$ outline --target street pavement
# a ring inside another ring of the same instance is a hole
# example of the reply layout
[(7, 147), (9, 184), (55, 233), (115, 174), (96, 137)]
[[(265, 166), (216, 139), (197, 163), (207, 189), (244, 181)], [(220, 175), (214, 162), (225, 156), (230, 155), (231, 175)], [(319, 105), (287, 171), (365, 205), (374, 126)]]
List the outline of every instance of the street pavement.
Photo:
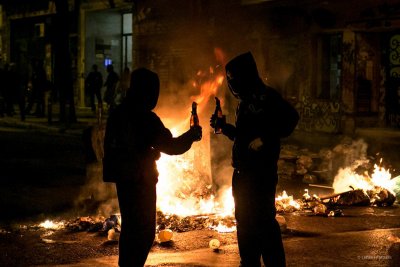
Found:
[[(39, 117), (27, 115), (25, 121), (21, 121), (20, 117), (18, 113), (11, 117), (9, 116), (0, 117), (0, 127), (20, 129), (29, 129), (37, 131), (44, 131), (49, 132), (71, 134), (81, 134), (83, 129), (87, 128), (89, 126), (98, 124), (98, 120), (95, 114), (88, 108), (83, 108), (77, 107), (76, 109), (77, 123), (62, 123), (58, 121), (58, 107), (54, 107), (53, 111), (54, 110), (52, 118), (49, 122), (49, 117)], [(105, 118), (103, 118), (103, 122), (105, 122)]]
[[(283, 234), (283, 239), (287, 260), (287, 266), (369, 266), (400, 266), (400, 207), (398, 203), (391, 207), (354, 207), (343, 209), (344, 217), (330, 217), (314, 216), (304, 213), (294, 213), (284, 214), (288, 228)], [(240, 260), (236, 243), (222, 246), (217, 253), (209, 248), (186, 251), (181, 251), (173, 249), (164, 251), (151, 251), (145, 266), (198, 266), (223, 267), (238, 266)], [(49, 124), (46, 118), (27, 117), (25, 122), (21, 122), (18, 116), (0, 118), (0, 127), (13, 129), (24, 128), (40, 131), (52, 131), (67, 134), (81, 134), (82, 130), (97, 123), (97, 118), (87, 109), (81, 109), (77, 111), (79, 123), (72, 125), (61, 124), (56, 122)], [(118, 256), (109, 256), (84, 260), (76, 264), (62, 265), (58, 266), (80, 267), (85, 266), (107, 267), (117, 266)]]
[[(287, 266), (317, 266), (348, 267), (363, 266), (400, 266), (400, 206), (397, 204), (391, 207), (351, 207), (343, 209), (343, 217), (327, 217), (311, 215), (306, 213), (291, 213), (285, 214), (287, 228), (283, 235), (283, 239), (287, 260)], [(239, 266), (239, 258), (237, 244), (229, 244), (222, 247), (216, 252), (209, 248), (205, 248), (189, 251), (181, 251), (173, 249), (169, 251), (151, 251), (145, 266), (195, 266), (224, 267)], [(57, 266), (80, 267), (89, 266), (106, 267), (117, 266), (118, 256), (111, 256), (85, 260), (77, 264), (63, 265)]]

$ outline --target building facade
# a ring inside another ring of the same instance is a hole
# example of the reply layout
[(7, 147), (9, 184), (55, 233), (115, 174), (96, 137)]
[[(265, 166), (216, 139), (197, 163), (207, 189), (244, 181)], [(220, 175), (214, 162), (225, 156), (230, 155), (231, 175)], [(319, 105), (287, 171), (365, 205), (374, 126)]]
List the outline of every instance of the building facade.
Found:
[[(70, 50), (74, 75), (76, 106), (86, 106), (83, 81), (93, 63), (103, 67), (101, 71), (106, 75), (104, 66), (112, 62), (119, 74), (125, 65), (132, 69), (139, 66), (145, 66), (159, 73), (164, 92), (177, 95), (198, 71), (212, 67), (217, 71), (222, 71), (221, 66), (234, 56), (243, 52), (250, 51), (255, 55), (261, 77), (269, 84), (277, 89), (296, 106), (301, 115), (299, 130), (333, 133), (352, 133), (359, 127), (398, 128), (400, 124), (400, 5), (397, 1), (380, 1), (364, 0), (361, 6), (358, 0), (339, 1), (243, 0), (221, 1), (196, 0), (88, 1), (70, 1), (70, 12), (75, 15), (70, 30)], [(50, 80), (53, 71), (51, 38), (47, 34), (52, 30), (52, 18), (57, 11), (53, 1), (3, 1), (1, 12), (1, 60), (15, 62), (20, 66), (20, 71), (29, 76), (29, 59), (39, 57), (46, 62), (46, 69)]]

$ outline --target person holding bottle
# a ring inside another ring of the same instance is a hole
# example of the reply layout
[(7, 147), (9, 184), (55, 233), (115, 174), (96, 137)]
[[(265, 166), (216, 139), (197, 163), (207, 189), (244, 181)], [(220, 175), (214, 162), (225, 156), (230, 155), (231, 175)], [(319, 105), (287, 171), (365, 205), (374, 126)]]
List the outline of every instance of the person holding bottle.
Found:
[(285, 254), (279, 225), (276, 220), (275, 197), (276, 188), (278, 180), (277, 167), (280, 151), (280, 138), (292, 132), (299, 118), (297, 111), (284, 100), (279, 93), (272, 88), (264, 84), (259, 75), (253, 55), (249, 52), (240, 55), (228, 62), (225, 67), (228, 86), (231, 92), (239, 101), (236, 113), (236, 125), (226, 123), (225, 118), (220, 111), (218, 105), (210, 120), (210, 124), (217, 134), (220, 129), (230, 140), (234, 141), (232, 151), (232, 163), (234, 170), (232, 180), (232, 190), (235, 203), (235, 216), (237, 224), (237, 232), (238, 244), (242, 267), (261, 267), (261, 257), (265, 266), (285, 266)]
[(156, 225), (156, 186), (158, 179), (158, 173), (156, 164), (161, 152), (171, 155), (183, 154), (191, 148), (192, 143), (201, 139), (203, 129), (198, 125), (190, 127), (188, 131), (177, 137), (173, 137), (169, 129), (165, 127), (158, 115), (152, 111), (156, 106), (159, 95), (159, 79), (157, 74), (145, 68), (140, 68), (132, 71), (130, 87), (122, 103), (113, 110), (107, 120), (104, 144), (103, 175), (103, 181), (116, 183), (117, 194), (122, 222), (119, 243), (119, 267), (136, 267), (144, 265), (154, 240)]

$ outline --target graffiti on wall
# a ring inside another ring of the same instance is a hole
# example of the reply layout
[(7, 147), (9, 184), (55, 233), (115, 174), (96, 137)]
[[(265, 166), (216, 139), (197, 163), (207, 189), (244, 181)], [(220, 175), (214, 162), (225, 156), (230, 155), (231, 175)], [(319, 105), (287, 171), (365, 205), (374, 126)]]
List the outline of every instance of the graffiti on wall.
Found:
[(390, 38), (389, 49), (389, 75), (387, 93), (387, 114), (388, 124), (392, 126), (399, 127), (400, 125), (400, 34), (395, 34)]
[(298, 105), (298, 109), (300, 113), (301, 118), (298, 126), (299, 130), (308, 131), (317, 131), (331, 133), (336, 133), (340, 131), (340, 125), (342, 114), (342, 104), (338, 102), (333, 102), (313, 99), (309, 96), (305, 96), (302, 101)]

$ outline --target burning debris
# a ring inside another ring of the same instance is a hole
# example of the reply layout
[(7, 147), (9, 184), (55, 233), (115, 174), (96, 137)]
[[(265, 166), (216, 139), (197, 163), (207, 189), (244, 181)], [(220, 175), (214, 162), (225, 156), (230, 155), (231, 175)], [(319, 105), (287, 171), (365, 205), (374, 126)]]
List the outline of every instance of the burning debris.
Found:
[(395, 191), (398, 190), (396, 183), (399, 177), (392, 179), (390, 171), (381, 166), (382, 162), (381, 158), (379, 165), (375, 163), (372, 171), (369, 171), (368, 165), (370, 161), (355, 161), (352, 166), (340, 170), (333, 183), (333, 186), (338, 197), (337, 200), (337, 204), (342, 205), (365, 205), (388, 206), (392, 205), (396, 200), (396, 195)]
[(235, 219), (231, 216), (222, 217), (215, 214), (203, 215), (189, 216), (181, 217), (177, 215), (169, 215), (159, 211), (157, 213), (157, 230), (169, 229), (175, 232), (185, 232), (195, 230), (211, 229), (220, 232), (232, 232), (236, 230), (236, 224)]
[(94, 232), (98, 232), (102, 230), (107, 221), (104, 217), (100, 216), (101, 217), (94, 218), (90, 216), (86, 216), (84, 217), (79, 217), (65, 224), (65, 228), (70, 231), (81, 231)]
[(285, 190), (282, 193), (282, 194), (275, 198), (275, 203), (276, 209), (278, 213), (285, 212), (293, 212), (301, 209), (301, 204), (297, 199), (296, 202), (293, 198), (293, 196), (288, 196)]
[(39, 226), (44, 228), (47, 229), (56, 230), (60, 229), (64, 227), (64, 223), (63, 221), (57, 222), (55, 222), (48, 220), (44, 221), (43, 223), (39, 224)]
[(330, 203), (343, 206), (380, 206), (378, 207), (387, 206), (391, 206), (396, 200), (396, 196), (387, 189), (377, 186), (370, 190), (360, 189), (353, 189), (342, 193), (334, 194), (330, 196), (324, 197), (324, 199), (329, 199)]
[[(325, 196), (308, 196), (308, 189), (301, 199), (295, 200), (284, 191), (280, 195), (276, 197), (276, 207), (278, 212), (310, 211), (319, 215), (335, 215), (341, 212), (335, 212), (335, 207), (342, 206), (390, 206), (394, 204), (396, 197), (400, 199), (400, 176), (392, 178), (389, 168), (383, 168), (382, 159), (377, 163), (373, 164), (374, 157), (367, 157), (367, 144), (361, 140), (353, 141), (349, 139), (345, 139), (342, 143), (336, 146), (332, 149), (322, 149), (319, 153), (315, 153), (293, 146), (287, 145), (283, 147), (279, 164), (278, 176), (284, 180), (297, 180), (306, 183), (310, 186), (333, 190), (333, 193)], [(332, 186), (323, 185), (316, 185), (315, 183), (327, 184), (332, 183)], [(336, 175), (332, 174), (338, 166), (339, 167)]]
[(302, 199), (293, 200), (293, 196), (288, 196), (285, 190), (284, 192), (275, 199), (276, 207), (278, 213), (287, 213), (299, 211), (303, 211), (311, 213), (317, 215), (329, 217), (333, 216), (337, 217), (338, 216), (342, 216), (343, 214), (341, 210), (337, 209), (337, 207), (331, 203), (327, 202), (326, 203), (316, 195), (310, 196), (308, 193), (308, 189), (306, 189)]

